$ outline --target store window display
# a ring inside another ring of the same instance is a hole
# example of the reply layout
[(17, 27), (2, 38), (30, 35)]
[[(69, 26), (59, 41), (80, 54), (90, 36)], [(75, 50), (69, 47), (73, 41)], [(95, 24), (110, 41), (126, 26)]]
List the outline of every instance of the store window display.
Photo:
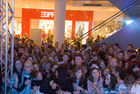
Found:
[[(85, 21), (76, 21), (76, 25), (75, 36), (78, 38), (87, 32), (88, 32), (88, 25), (89, 23)], [(87, 36), (85, 39), (80, 42), (85, 43), (86, 43)]]
[[(46, 42), (47, 42), (46, 39), (48, 39), (44, 36), (48, 36), (50, 33), (52, 39), (53, 37), (53, 32), (55, 32), (54, 29), (54, 24), (55, 12), (54, 10), (46, 9), (37, 9), (23, 8), (22, 11), (22, 37), (26, 32), (28, 35), (28, 37), (33, 36), (30, 33), (31, 29), (42, 30), (43, 28), (42, 34), (43, 32), (41, 41), (42, 39)], [(81, 10), (83, 11), (77, 10), (66, 10), (65, 21), (64, 37), (64, 41), (66, 40), (70, 40), (68, 41), (69, 43), (72, 42), (75, 38), (76, 40), (76, 34), (80, 24), (81, 22), (81, 28), (84, 28), (84, 30), (82, 30), (83, 34), (89, 30), (92, 29), (93, 16), (94, 12), (92, 11), (87, 11)], [(32, 20), (39, 20), (37, 21), (32, 23)], [(45, 37), (45, 39), (43, 39), (43, 38)], [(87, 40), (85, 39), (84, 39), (85, 41)], [(36, 27), (34, 28), (31, 27)], [(83, 26), (82, 24), (83, 22)], [(29, 14), (31, 15), (28, 15)], [(34, 15), (35, 14), (37, 15)], [(83, 44), (83, 41), (82, 42)]]
[[(32, 28), (31, 26), (31, 29), (37, 28), (35, 29), (41, 29), (42, 31), (42, 39), (44, 42), (48, 42), (53, 39), (54, 25), (54, 20), (37, 20), (39, 21), (35, 21), (39, 23), (36, 23), (37, 25), (35, 28), (35, 22), (33, 21), (31, 24)], [(71, 39), (72, 35), (72, 21), (68, 20), (66, 21), (65, 22), (65, 34), (64, 32), (65, 39)], [(36, 20), (37, 19), (33, 19), (31, 20)]]
[(54, 20), (40, 20), (39, 23), (39, 29), (42, 29), (42, 37), (43, 41), (48, 41), (52, 39), (52, 37), (54, 30)]
[(65, 34), (64, 34), (66, 39), (69, 38), (71, 38), (72, 34), (71, 36), (72, 32), (72, 21), (65, 21)]

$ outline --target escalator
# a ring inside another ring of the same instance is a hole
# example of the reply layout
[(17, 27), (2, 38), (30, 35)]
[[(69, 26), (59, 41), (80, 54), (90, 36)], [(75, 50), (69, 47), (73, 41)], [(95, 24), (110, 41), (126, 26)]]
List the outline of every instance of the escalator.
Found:
[[(140, 46), (135, 44), (139, 43), (140, 45), (140, 40), (139, 42), (138, 38), (140, 34), (140, 32), (138, 35), (136, 32), (140, 31), (138, 27), (138, 25), (140, 26), (138, 22), (139, 22), (139, 20), (137, 16), (137, 18), (132, 24), (132, 20), (130, 16), (129, 18), (129, 15), (125, 15), (131, 10), (139, 3), (139, 0), (136, 0), (134, 1), (126, 7), (104, 21), (87, 32), (76, 39), (76, 41), (73, 41), (69, 44), (71, 45), (77, 42), (78, 41), (79, 41), (86, 38), (88, 36), (90, 36), (94, 38), (94, 40), (98, 38), (99, 37), (104, 39), (98, 44), (102, 44), (103, 42), (111, 44), (115, 43), (119, 43), (121, 48), (124, 49), (128, 43), (132, 43), (136, 48)], [(128, 27), (131, 27), (131, 29), (129, 28), (128, 30)], [(134, 32), (137, 34), (132, 34)], [(132, 27), (130, 26), (131, 24), (132, 26)], [(136, 21), (137, 19), (138, 21)], [(131, 31), (131, 35), (130, 33)]]
[(140, 18), (136, 18), (138, 19), (135, 19), (135, 21), (128, 25), (124, 27), (112, 35), (106, 38), (100, 42), (100, 46), (102, 43), (112, 44), (117, 43), (119, 44), (121, 49), (126, 50), (127, 45), (129, 44), (133, 44), (133, 45), (135, 49), (140, 47)]

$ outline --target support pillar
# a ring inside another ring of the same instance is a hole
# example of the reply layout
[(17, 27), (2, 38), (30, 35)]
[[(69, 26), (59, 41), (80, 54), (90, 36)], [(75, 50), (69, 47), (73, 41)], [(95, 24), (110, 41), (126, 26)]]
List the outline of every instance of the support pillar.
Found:
[[(7, 76), (10, 74), (11, 77), (8, 77), (10, 78), (14, 77), (13, 76), (13, 68), (14, 52), (14, 0), (0, 0), (0, 26), (1, 24), (0, 33), (0, 64), (2, 69), (2, 73), (5, 77), (4, 78), (4, 92), (2, 93), (7, 94), (8, 94), (7, 84), (8, 82), (8, 78)], [(11, 23), (11, 27), (10, 29), (10, 25)], [(12, 87), (10, 84), (10, 88)]]
[(55, 0), (55, 15), (54, 28), (54, 32), (53, 37), (54, 43), (57, 42), (59, 42), (60, 47), (64, 41), (64, 37), (65, 23), (65, 18), (66, 4), (66, 0)]

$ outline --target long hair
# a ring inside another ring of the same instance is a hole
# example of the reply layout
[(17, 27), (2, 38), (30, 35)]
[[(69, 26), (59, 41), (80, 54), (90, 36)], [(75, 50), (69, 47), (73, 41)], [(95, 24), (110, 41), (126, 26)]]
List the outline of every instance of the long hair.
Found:
[(16, 62), (19, 61), (22, 63), (22, 65), (21, 72), (23, 69), (23, 64), (20, 59), (18, 58), (17, 58), (13, 61), (15, 61), (14, 64), (13, 72), (15, 72), (13, 73), (17, 72), (17, 70), (15, 66)]
[(93, 78), (94, 79), (92, 75), (92, 71), (95, 70), (97, 70), (99, 72), (99, 76), (98, 81), (100, 80), (101, 74), (100, 70), (97, 68), (93, 68), (90, 70), (89, 79), (91, 82), (94, 82)]
[(58, 74), (58, 85), (62, 88), (60, 89), (65, 90), (67, 86), (66, 87), (67, 81), (68, 76), (67, 78), (67, 72), (63, 65), (60, 65), (58, 69), (57, 68)]
[(110, 88), (113, 89), (116, 87), (117, 81), (117, 77), (113, 74), (111, 74), (110, 83)]
[[(39, 46), (35, 46), (34, 47), (32, 53), (32, 54), (41, 56), (42, 55), (42, 51), (40, 47)], [(38, 53), (35, 51), (37, 47), (39, 48), (39, 53)]]
[(104, 87), (111, 88), (109, 89), (114, 90), (116, 86), (117, 82), (117, 77), (113, 74), (109, 74), (110, 81), (109, 85), (105, 85), (105, 81), (106, 77), (104, 80), (104, 84), (103, 82)]
[[(75, 73), (79, 70), (83, 71), (82, 70), (81, 67), (76, 67), (73, 71), (72, 78), (73, 82), (76, 82), (76, 74)], [(80, 81), (82, 76), (81, 74)]]
[[(86, 89), (87, 89), (87, 75), (83, 73), (83, 68), (82, 70), (83, 66), (82, 68), (78, 67), (80, 68), (77, 67), (75, 70), (75, 72), (79, 70), (80, 69), (81, 69), (83, 74), (82, 74), (80, 78), (79, 83), (78, 85), (83, 88)], [(75, 78), (75, 83), (76, 81), (76, 76)]]

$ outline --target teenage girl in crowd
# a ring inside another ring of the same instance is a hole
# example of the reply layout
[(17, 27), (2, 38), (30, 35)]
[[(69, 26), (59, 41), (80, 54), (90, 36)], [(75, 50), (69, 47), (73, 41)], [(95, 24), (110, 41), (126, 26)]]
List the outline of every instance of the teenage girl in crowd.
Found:
[[(140, 54), (138, 50), (138, 52), (134, 49), (132, 44), (127, 46), (127, 50), (125, 51), (120, 48), (118, 44), (108, 44), (104, 43), (100, 46), (97, 45), (97, 41), (92, 41), (92, 39), (87, 39), (87, 43), (84, 45), (77, 43), (69, 47), (67, 41), (63, 42), (62, 48), (56, 48), (61, 46), (57, 42), (55, 46), (52, 45), (54, 41), (50, 41), (43, 43), (39, 46), (35, 44), (33, 40), (27, 38), (26, 40), (15, 38), (14, 59), (14, 72), (12, 78), (7, 77), (11, 80), (8, 83), (8, 91), (11, 94), (139, 94), (139, 76), (138, 72), (140, 72)], [(3, 74), (0, 78), (0, 87), (2, 82), (4, 83), (4, 77)], [(0, 88), (0, 92), (4, 92), (4, 88)], [(4, 87), (4, 84), (1, 86)], [(0, 73), (1, 76), (1, 70)]]

